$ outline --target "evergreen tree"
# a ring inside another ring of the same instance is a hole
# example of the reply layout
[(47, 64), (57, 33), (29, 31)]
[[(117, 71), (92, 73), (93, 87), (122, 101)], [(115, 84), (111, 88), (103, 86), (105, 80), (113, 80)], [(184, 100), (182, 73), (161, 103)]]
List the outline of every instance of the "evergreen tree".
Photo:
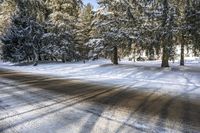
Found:
[(118, 64), (118, 58), (129, 55), (131, 52), (136, 53), (141, 50), (145, 50), (148, 59), (154, 59), (155, 55), (162, 55), (162, 67), (169, 67), (169, 60), (175, 57), (175, 49), (177, 45), (181, 45), (180, 65), (184, 65), (184, 52), (187, 47), (192, 46), (195, 55), (199, 55), (200, 51), (200, 38), (199, 40), (200, 33), (199, 29), (200, 25), (200, 2), (195, 0), (182, 0), (178, 1), (174, 0), (161, 0), (157, 1), (153, 0), (136, 0), (132, 1), (128, 0), (98, 0), (100, 7), (95, 13), (90, 4), (82, 7), (82, 2), (78, 0), (5, 0), (1, 3), (0, 14), (0, 35), (4, 32), (2, 39), (3, 45), (3, 59), (15, 62), (34, 60), (35, 64), (40, 60), (73, 61), (84, 60), (88, 58), (109, 57), (114, 64)]
[[(47, 34), (45, 36), (44, 34), (44, 39), (50, 41), (52, 46), (48, 47), (48, 51), (54, 55), (54, 57), (58, 59), (62, 59), (63, 62), (76, 60), (80, 58), (80, 53), (78, 53), (78, 45), (75, 40), (76, 36), (76, 24), (81, 4), (81, 1), (71, 0), (46, 0), (46, 5), (48, 8), (48, 17), (46, 23)], [(57, 39), (53, 42), (52, 39)]]
[(16, 6), (16, 4), (15, 0), (2, 0), (4, 1), (0, 2), (0, 35), (2, 35), (5, 29), (5, 28), (9, 26), (10, 22), (11, 19), (10, 19), (12, 15), (15, 10)]
[(125, 3), (121, 1), (114, 1), (103, 0), (99, 1), (99, 3), (101, 5), (101, 9), (97, 11), (94, 22), (93, 23), (94, 29), (93, 34), (95, 34), (94, 38), (96, 38), (96, 40), (92, 40), (87, 44), (91, 46), (90, 42), (91, 43), (94, 43), (95, 46), (92, 46), (97, 49), (93, 51), (97, 52), (94, 54), (96, 55), (98, 51), (98, 54), (103, 52), (104, 56), (110, 55), (109, 56), (111, 59), (112, 63), (117, 65), (118, 63), (119, 54), (118, 53), (120, 48), (126, 49), (127, 48), (132, 44), (132, 41), (131, 34), (134, 34), (134, 31), (131, 25), (135, 25), (135, 23), (132, 23), (134, 18), (130, 18), (130, 12), (129, 8), (126, 7), (126, 3)]
[(37, 65), (38, 60), (57, 60), (62, 59), (63, 62), (68, 61), (72, 61), (78, 58), (77, 55), (76, 45), (74, 42), (75, 34), (74, 27), (74, 23), (76, 20), (80, 2), (74, 1), (59, 1), (45, 1), (37, 0), (33, 1), (27, 0), (16, 1), (17, 6), (17, 10), (12, 19), (11, 26), (7, 30), (7, 31), (2, 39), (3, 43), (4, 43), (3, 48), (3, 56), (5, 60), (14, 61), (12, 62), (26, 61), (30, 59), (34, 59), (35, 65)]
[(175, 37), (177, 30), (178, 27), (176, 22), (178, 21), (175, 19), (177, 14), (176, 6), (173, 2), (175, 1), (164, 0), (160, 1), (148, 1), (145, 6), (146, 6), (145, 10), (145, 16), (147, 16), (146, 21), (144, 27), (143, 26), (145, 32), (149, 32), (151, 35), (151, 39), (150, 37), (149, 41), (154, 42), (149, 44), (154, 44), (154, 43), (158, 45), (157, 48), (159, 48), (160, 47), (162, 51), (162, 62), (161, 66), (164, 67), (169, 67), (169, 58), (174, 55), (174, 51)]
[(200, 1), (199, 1), (194, 0), (190, 1), (191, 6), (189, 7), (191, 8), (187, 15), (188, 19), (187, 18), (188, 23), (190, 23), (191, 28), (190, 32), (192, 39), (193, 46), (193, 50), (195, 55), (198, 56), (200, 55), (200, 37), (199, 39), (200, 33)]
[(191, 28), (189, 20), (189, 18), (188, 18), (191, 11), (190, 3), (189, 0), (187, 0), (183, 2), (181, 2), (183, 3), (179, 6), (183, 8), (179, 8), (180, 13), (179, 20), (179, 32), (178, 36), (180, 44), (181, 44), (181, 48), (180, 63), (181, 66), (184, 66), (185, 62), (184, 60), (185, 52), (185, 47), (189, 45), (188, 43), (191, 42), (188, 40), (191, 40), (190, 35)]
[(38, 54), (40, 47), (40, 39), (43, 35), (44, 31), (43, 27), (37, 22), (36, 18), (30, 16), (29, 12), (27, 12), (26, 6), (23, 5), (26, 3), (27, 5), (32, 3), (29, 3), (29, 1), (24, 3), (23, 4), (20, 0), (17, 4), (17, 10), (14, 16), (12, 17), (11, 22), (11, 26), (7, 29), (6, 33), (3, 37), (2, 40), (4, 44), (3, 47), (3, 59), (6, 60), (14, 62), (18, 62), (34, 58), (34, 64), (37, 65), (38, 59)]
[(79, 14), (79, 16), (76, 26), (76, 42), (78, 45), (78, 50), (81, 56), (81, 59), (86, 60), (84, 59), (88, 59), (88, 54), (89, 50), (87, 46), (86, 47), (85, 43), (88, 42), (91, 37), (92, 25), (91, 25), (93, 20), (94, 14), (93, 8), (91, 4), (88, 4), (82, 8)]

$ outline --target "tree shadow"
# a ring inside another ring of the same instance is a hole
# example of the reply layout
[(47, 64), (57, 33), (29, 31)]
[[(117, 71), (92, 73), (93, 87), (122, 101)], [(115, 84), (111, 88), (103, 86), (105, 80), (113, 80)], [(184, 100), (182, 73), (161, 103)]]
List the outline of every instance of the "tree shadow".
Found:
[[(22, 115), (30, 113), (36, 111), (41, 110), (45, 110), (51, 108), (48, 112), (41, 113), (31, 117), (15, 123), (11, 126), (7, 126), (3, 127), (0, 131), (4, 131), (30, 121), (33, 121), (37, 119), (41, 119), (46, 116), (50, 115), (70, 107), (80, 104), (84, 103), (88, 103), (90, 105), (80, 109), (84, 111), (91, 113), (91, 116), (86, 120), (84, 125), (81, 128), (81, 133), (86, 132), (91, 132), (95, 125), (98, 121), (100, 117), (122, 124), (115, 132), (122, 132), (124, 126), (130, 127), (142, 132), (149, 129), (138, 128), (133, 123), (129, 122), (133, 117), (137, 116), (137, 121), (145, 121), (150, 123), (150, 121), (142, 119), (147, 116), (149, 118), (158, 116), (159, 118), (155, 124), (155, 128), (154, 131), (164, 131), (165, 123), (166, 119), (173, 121), (180, 121), (181, 118), (189, 127), (194, 127), (199, 129), (200, 121), (195, 117), (199, 118), (198, 114), (200, 111), (200, 105), (198, 101), (193, 101), (190, 99), (185, 100), (191, 91), (192, 92), (199, 88), (197, 87), (188, 89), (179, 94), (175, 96), (159, 94), (157, 93), (161, 88), (156, 88), (150, 91), (146, 88), (135, 88), (120, 86), (115, 86), (111, 87), (104, 85), (98, 85), (87, 83), (81, 82), (77, 80), (73, 80), (55, 79), (41, 75), (39, 76), (21, 73), (15, 73), (13, 72), (5, 74), (0, 69), (0, 77), (6, 79), (15, 81), (17, 83), (11, 84), (9, 82), (8, 86), (11, 86), (17, 88), (16, 90), (23, 90), (26, 92), (25, 95), (31, 95), (37, 97), (42, 97), (35, 101), (26, 101), (31, 104), (40, 103), (41, 105), (33, 109), (13, 115), (7, 116), (0, 119), (2, 121), (13, 117)], [(106, 116), (102, 113), (109, 110), (116, 110), (121, 109), (125, 111), (130, 112), (126, 120), (119, 120), (113, 119), (114, 115)], [(183, 110), (183, 118), (169, 117), (169, 114), (173, 112), (169, 109), (172, 105), (175, 105), (175, 103), (180, 103), (184, 106), (177, 106), (178, 110)], [(11, 93), (11, 96), (20, 99), (22, 95), (17, 95), (16, 92), (12, 92), (7, 91), (6, 93)], [(41, 103), (46, 100), (51, 100), (55, 102), (47, 105)], [(32, 92), (32, 88), (39, 88), (39, 91)], [(45, 95), (42, 93), (47, 91), (52, 93), (49, 95)], [(156, 110), (152, 109), (152, 107), (157, 107), (155, 106), (159, 106)], [(25, 97), (20, 100), (24, 101), (27, 99)], [(54, 108), (57, 105), (61, 105), (60, 107)], [(21, 85), (28, 85), (25, 87), (21, 87)], [(59, 94), (54, 97), (53, 94)], [(161, 129), (156, 127), (164, 127)], [(140, 113), (140, 116), (135, 115)], [(34, 82), (30, 81), (34, 80)], [(62, 98), (59, 100), (57, 99)]]

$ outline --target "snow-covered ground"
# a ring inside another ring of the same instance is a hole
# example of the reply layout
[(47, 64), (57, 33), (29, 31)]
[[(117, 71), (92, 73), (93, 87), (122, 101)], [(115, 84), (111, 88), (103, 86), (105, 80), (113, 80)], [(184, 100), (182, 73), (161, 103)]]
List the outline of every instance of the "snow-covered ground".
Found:
[[(67, 132), (79, 132), (83, 133), (90, 132), (179, 132), (190, 132), (199, 133), (199, 116), (200, 106), (199, 102), (200, 94), (200, 64), (199, 60), (188, 60), (185, 67), (179, 67), (178, 62), (172, 63), (170, 68), (160, 68), (160, 61), (136, 62), (136, 63), (124, 60), (117, 66), (111, 64), (109, 60), (99, 60), (84, 63), (80, 62), (76, 63), (52, 63), (40, 64), (35, 67), (31, 65), (23, 65), (19, 66), (9, 63), (0, 62), (0, 69), (4, 68), (21, 72), (25, 72), (32, 73), (27, 76), (20, 73), (15, 73), (5, 70), (0, 72), (0, 86), (1, 90), (0, 97), (0, 132)], [(34, 74), (51, 76), (51, 78), (34, 78)], [(102, 84), (102, 86), (81, 83), (83, 81), (98, 84)], [(63, 79), (79, 79), (69, 83), (68, 80), (57, 80), (57, 78)], [(104, 85), (112, 86), (114, 87), (103, 87)]]
[(67, 64), (59, 63), (52, 63), (40, 64), (37, 66), (28, 65), (20, 66), (14, 65), (10, 63), (5, 63), (1, 62), (0, 67), (3, 68), (10, 69), (23, 72), (27, 72), (37, 74), (43, 74), (56, 76), (60, 78), (72, 79), (76, 79), (108, 85), (118, 85), (131, 87), (136, 88), (134, 87), (148, 88), (146, 89), (141, 89), (144, 91), (151, 91), (151, 89), (159, 88), (159, 91), (156, 93), (167, 93), (173, 95), (179, 95), (186, 92), (186, 91), (191, 94), (194, 94), (193, 98), (199, 98), (200, 90), (200, 58), (193, 58), (195, 59), (190, 59), (186, 61), (186, 66), (179, 66), (179, 62), (170, 63), (171, 67), (169, 68), (161, 68), (160, 66), (161, 62), (159, 61), (134, 62), (125, 60), (121, 61), (119, 65), (116, 66), (111, 64), (110, 60), (103, 60), (103, 59), (95, 61), (90, 61), (85, 63), (81, 62), (75, 63), (65, 63)]

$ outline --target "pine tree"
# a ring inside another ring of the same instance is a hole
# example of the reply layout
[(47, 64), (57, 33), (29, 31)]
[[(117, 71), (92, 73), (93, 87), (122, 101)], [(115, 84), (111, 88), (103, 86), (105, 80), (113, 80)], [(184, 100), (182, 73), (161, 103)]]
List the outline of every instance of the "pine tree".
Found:
[(184, 8), (182, 12), (182, 14), (183, 14), (181, 18), (182, 18), (180, 24), (181, 22), (180, 28), (180, 32), (179, 36), (181, 44), (181, 54), (180, 65), (184, 66), (182, 65), (186, 64), (184, 62), (184, 53), (186, 45), (188, 48), (189, 46), (189, 45), (193, 44), (193, 49), (195, 54), (199, 53), (199, 48), (200, 50), (199, 43), (199, 39), (198, 41), (199, 35), (199, 19), (200, 21), (199, 12), (199, 7), (200, 3), (197, 1), (193, 1), (187, 0), (183, 2), (182, 6), (179, 6)]
[(191, 28), (190, 33), (192, 37), (193, 49), (195, 55), (198, 56), (200, 55), (200, 37), (199, 39), (200, 33), (200, 1), (192, 0), (191, 3), (191, 9), (189, 13), (188, 14), (188, 19), (187, 19), (190, 24)]
[[(155, 54), (160, 55), (162, 54), (162, 67), (169, 67), (169, 60), (175, 56), (175, 49), (177, 45), (181, 45), (180, 65), (184, 65), (184, 52), (187, 47), (192, 46), (195, 55), (199, 55), (200, 51), (200, 37), (200, 19), (199, 15), (200, 9), (200, 2), (195, 0), (183, 0), (179, 1), (173, 0), (161, 0), (157, 1), (153, 0), (136, 0), (132, 1), (128, 0), (97, 0), (101, 8), (94, 12), (91, 5), (89, 4), (82, 8), (82, 2), (77, 0), (5, 0), (1, 3), (0, 14), (1, 19), (0, 22), (0, 35), (4, 33), (2, 38), (3, 46), (3, 59), (15, 62), (33, 60), (37, 64), (38, 60), (72, 61), (84, 60), (88, 58), (97, 58), (101, 56), (110, 58), (113, 64), (118, 64), (118, 58), (128, 55), (132, 52), (135, 53), (141, 50), (145, 50), (148, 58), (153, 60)], [(8, 21), (10, 23), (4, 23)]]
[[(162, 50), (162, 62), (161, 66), (164, 67), (169, 67), (169, 60), (171, 56), (174, 56), (174, 53), (175, 37), (177, 30), (177, 20), (175, 19), (177, 14), (176, 10), (176, 6), (173, 2), (175, 1), (164, 0), (160, 1), (148, 1), (146, 7), (145, 16), (147, 16), (145, 26), (141, 27), (145, 29), (143, 30), (146, 32), (150, 31), (149, 32), (151, 35), (151, 39), (150, 37), (149, 41), (153, 42), (158, 45), (157, 49), (158, 48), (160, 47)], [(150, 26), (151, 28), (151, 29), (149, 28)], [(148, 28), (145, 28), (144, 27), (146, 27)]]
[(3, 46), (2, 45), (3, 51), (3, 59), (8, 61), (17, 62), (25, 61), (34, 59), (34, 64), (37, 65), (38, 59), (38, 55), (40, 52), (40, 46), (41, 48), (40, 39), (44, 32), (43, 26), (39, 23), (44, 20), (43, 14), (45, 13), (44, 4), (42, 1), (36, 1), (38, 0), (33, 1), (27, 0), (19, 0), (21, 1), (16, 0), (15, 3), (16, 7), (11, 18), (11, 22), (7, 29), (6, 29), (5, 33), (2, 38)]
[(34, 58), (34, 64), (37, 65), (38, 59), (38, 55), (40, 47), (40, 39), (42, 36), (44, 32), (43, 27), (37, 22), (36, 18), (30, 16), (29, 11), (27, 14), (27, 9), (25, 8), (29, 6), (24, 6), (24, 4), (30, 4), (29, 2), (27, 3), (21, 3), (21, 0), (18, 4), (17, 2), (17, 10), (15, 14), (12, 18), (11, 22), (11, 26), (7, 29), (6, 33), (3, 37), (2, 40), (4, 44), (3, 47), (3, 59), (6, 60), (14, 62), (18, 62)]
[[(48, 8), (48, 15), (46, 23), (47, 34), (43, 36), (46, 40), (50, 40), (52, 46), (50, 46), (48, 50), (50, 54), (52, 52), (53, 57), (58, 59), (62, 59), (62, 62), (78, 60), (76, 59), (80, 58), (80, 54), (77, 51), (78, 43), (77, 45), (75, 41), (76, 31), (76, 24), (80, 7), (81, 1), (73, 0), (46, 0), (46, 5)], [(56, 39), (55, 41), (52, 41), (52, 39)], [(59, 43), (55, 42), (59, 41)]]
[(186, 0), (185, 3), (184, 1), (180, 7), (184, 8), (182, 9), (180, 8), (179, 10), (181, 15), (178, 17), (180, 17), (179, 22), (180, 23), (179, 26), (179, 33), (181, 34), (178, 34), (178, 38), (179, 38), (181, 44), (181, 48), (180, 63), (181, 66), (184, 66), (185, 62), (184, 60), (185, 52), (185, 47), (188, 46), (189, 41), (191, 38), (190, 39), (190, 35), (189, 31), (191, 30), (190, 28), (190, 24), (188, 20), (188, 17), (190, 16), (188, 16), (191, 10), (190, 5), (190, 4), (189, 0)]
[(12, 18), (12, 21), (10, 26), (2, 39), (4, 44), (3, 49), (4, 59), (15, 62), (26, 61), (30, 59), (34, 59), (35, 65), (37, 65), (38, 60), (58, 60), (62, 59), (63, 62), (68, 61), (72, 61), (76, 59), (78, 54), (77, 55), (76, 45), (74, 42), (75, 35), (74, 26), (75, 28), (74, 22), (76, 22), (80, 1), (68, 0), (64, 1), (60, 0), (61, 1), (48, 0), (50, 1), (40, 0), (31, 1), (29, 0), (22, 0), (16, 1), (17, 7), (16, 12)]
[(119, 53), (118, 53), (120, 48), (126, 49), (126, 48), (130, 47), (132, 40), (131, 36), (134, 32), (134, 31), (131, 25), (135, 24), (130, 17), (134, 17), (130, 15), (130, 11), (128, 7), (127, 9), (126, 3), (119, 1), (114, 1), (102, 0), (98, 2), (101, 6), (101, 9), (97, 11), (94, 22), (93, 23), (95, 36), (93, 37), (97, 39), (95, 40), (92, 39), (88, 45), (92, 46), (91, 45), (92, 42), (96, 46), (93, 46), (97, 52), (95, 52), (95, 55), (100, 53), (106, 54), (103, 56), (105, 56), (109, 55), (113, 64), (117, 65), (118, 63)]
[(16, 6), (16, 4), (15, 0), (5, 0), (1, 2), (0, 3), (0, 35), (2, 35), (5, 29), (5, 28), (9, 26), (10, 22), (11, 19), (10, 19), (12, 15), (15, 10)]
[(92, 26), (91, 25), (93, 20), (94, 14), (93, 8), (91, 4), (88, 4), (82, 8), (79, 14), (79, 16), (76, 26), (76, 42), (78, 45), (78, 52), (80, 53), (81, 57), (81, 59), (86, 60), (84, 59), (88, 59), (88, 54), (89, 50), (87, 46), (86, 47), (85, 43), (88, 42), (91, 37)]

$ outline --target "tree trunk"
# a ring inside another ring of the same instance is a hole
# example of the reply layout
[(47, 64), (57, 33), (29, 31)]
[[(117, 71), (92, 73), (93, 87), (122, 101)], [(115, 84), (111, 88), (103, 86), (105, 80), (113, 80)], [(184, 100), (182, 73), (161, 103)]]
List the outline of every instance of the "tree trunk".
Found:
[(65, 63), (66, 61), (65, 54), (62, 54), (62, 62)]
[(35, 50), (33, 51), (34, 55), (34, 66), (37, 66), (38, 64), (38, 55)]
[(183, 66), (184, 66), (184, 53), (185, 49), (184, 44), (185, 43), (181, 42), (181, 54), (180, 65)]
[(42, 61), (42, 58), (40, 53), (38, 59), (40, 61)]
[(162, 63), (161, 67), (169, 67), (169, 53), (167, 48), (166, 47), (165, 45), (163, 48), (163, 52), (162, 55), (163, 53), (162, 58)]
[(134, 48), (134, 62), (136, 62), (136, 48)]
[(112, 61), (114, 65), (118, 65), (118, 50), (116, 46), (115, 46), (113, 50), (113, 54)]

